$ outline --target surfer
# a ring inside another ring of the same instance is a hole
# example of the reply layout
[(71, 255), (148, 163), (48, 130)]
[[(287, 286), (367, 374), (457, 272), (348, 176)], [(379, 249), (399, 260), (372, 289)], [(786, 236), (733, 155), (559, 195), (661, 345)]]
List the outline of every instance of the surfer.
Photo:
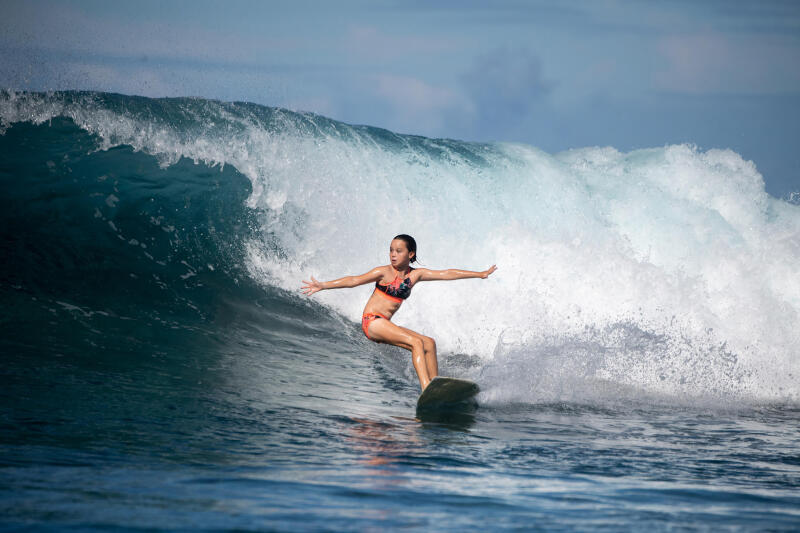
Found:
[(412, 268), (409, 264), (417, 261), (417, 243), (410, 235), (402, 234), (397, 236), (390, 242), (390, 264), (377, 267), (364, 274), (356, 276), (346, 276), (335, 280), (323, 282), (318, 281), (312, 276), (310, 281), (302, 280), (305, 284), (302, 288), (304, 294), (311, 295), (321, 290), (356, 287), (375, 281), (375, 289), (367, 302), (362, 314), (362, 329), (366, 337), (374, 342), (391, 344), (411, 351), (413, 365), (416, 370), (423, 392), (431, 380), (438, 375), (438, 366), (435, 340), (432, 338), (392, 323), (391, 318), (411, 292), (412, 287), (421, 281), (452, 280), (471, 278), (486, 278), (496, 270), (495, 264), (483, 272), (456, 269), (434, 270), (423, 268)]

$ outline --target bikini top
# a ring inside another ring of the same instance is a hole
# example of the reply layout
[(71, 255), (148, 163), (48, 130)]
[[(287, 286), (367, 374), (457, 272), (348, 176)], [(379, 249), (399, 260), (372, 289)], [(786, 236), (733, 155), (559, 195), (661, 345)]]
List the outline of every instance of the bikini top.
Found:
[[(413, 284), (407, 275), (402, 281), (398, 275), (391, 283), (384, 285), (377, 281), (375, 287), (383, 294), (390, 299), (397, 302), (407, 299), (410, 295)], [(409, 273), (415, 269), (409, 268)]]

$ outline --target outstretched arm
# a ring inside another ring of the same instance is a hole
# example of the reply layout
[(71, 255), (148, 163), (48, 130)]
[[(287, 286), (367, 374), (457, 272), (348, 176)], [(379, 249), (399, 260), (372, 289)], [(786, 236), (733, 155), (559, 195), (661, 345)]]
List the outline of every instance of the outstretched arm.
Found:
[(383, 276), (382, 267), (378, 267), (366, 273), (358, 276), (346, 276), (335, 280), (322, 282), (318, 281), (312, 276), (310, 281), (302, 281), (306, 284), (302, 288), (304, 294), (311, 295), (321, 290), (343, 288), (350, 288), (362, 285), (367, 283), (376, 281)]
[(421, 273), (419, 281), (452, 280), (471, 278), (487, 278), (497, 269), (496, 265), (492, 265), (489, 269), (482, 271), (472, 271), (456, 269), (439, 270), (419, 269)]

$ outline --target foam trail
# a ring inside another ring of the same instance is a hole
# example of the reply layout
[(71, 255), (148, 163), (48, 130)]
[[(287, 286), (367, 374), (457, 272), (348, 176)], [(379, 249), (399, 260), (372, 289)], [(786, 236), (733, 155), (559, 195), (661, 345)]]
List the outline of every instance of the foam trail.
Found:
[[(81, 93), (31, 94), (5, 93), (0, 100), (3, 127), (19, 121), (41, 122), (62, 114), (101, 138), (101, 148), (125, 143), (154, 155), (166, 166), (183, 157), (234, 166), (252, 181), (253, 191), (246, 204), (259, 213), (262, 238), (248, 242), (250, 273), (262, 282), (296, 292), (307, 275), (325, 279), (363, 272), (387, 261), (388, 240), (401, 231), (416, 236), (423, 267), (483, 269), (496, 262), (500, 269), (491, 279), (421, 285), (397, 315), (398, 322), (436, 337), (441, 352), (479, 355), (485, 402), (589, 400), (637, 391), (670, 397), (799, 401), (798, 321), (800, 305), (800, 207), (768, 196), (755, 165), (729, 150), (700, 150), (687, 144), (622, 153), (612, 148), (584, 148), (553, 155), (529, 146), (505, 144), (486, 145), (399, 135), (380, 129), (350, 126), (321, 117), (246, 104), (232, 104), (195, 99), (154, 100)], [(357, 322), (371, 288), (319, 293), (317, 300)]]

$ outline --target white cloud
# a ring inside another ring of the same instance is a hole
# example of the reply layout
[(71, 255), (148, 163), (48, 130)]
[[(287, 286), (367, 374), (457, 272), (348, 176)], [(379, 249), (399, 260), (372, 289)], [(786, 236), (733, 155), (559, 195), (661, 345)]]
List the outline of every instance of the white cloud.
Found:
[(141, 58), (228, 63), (261, 64), (275, 56), (264, 55), (273, 52), (277, 55), (284, 51), (302, 46), (299, 39), (273, 38), (268, 35), (249, 36), (241, 32), (224, 30), (152, 18), (145, 21), (135, 21), (95, 14), (69, 4), (45, 4), (17, 5), (0, 20), (0, 45), (20, 49), (37, 49), (47, 53), (56, 53), (78, 56), (116, 58)]
[(659, 42), (657, 48), (665, 62), (663, 68), (656, 71), (653, 81), (656, 88), (669, 91), (698, 94), (707, 93), (771, 94), (800, 91), (800, 48), (795, 40), (780, 36), (725, 35), (712, 31), (668, 37)]
[(414, 77), (380, 74), (373, 77), (376, 92), (391, 108), (393, 112), (392, 127), (399, 130), (438, 136), (450, 117), (473, 113), (474, 109), (471, 102), (464, 96), (448, 88), (434, 86)]
[(414, 57), (417, 61), (421, 58), (426, 58), (432, 55), (460, 51), (464, 45), (453, 38), (435, 37), (412, 33), (394, 35), (372, 26), (349, 26), (344, 42), (351, 55), (368, 58), (390, 58), (394, 59)]

